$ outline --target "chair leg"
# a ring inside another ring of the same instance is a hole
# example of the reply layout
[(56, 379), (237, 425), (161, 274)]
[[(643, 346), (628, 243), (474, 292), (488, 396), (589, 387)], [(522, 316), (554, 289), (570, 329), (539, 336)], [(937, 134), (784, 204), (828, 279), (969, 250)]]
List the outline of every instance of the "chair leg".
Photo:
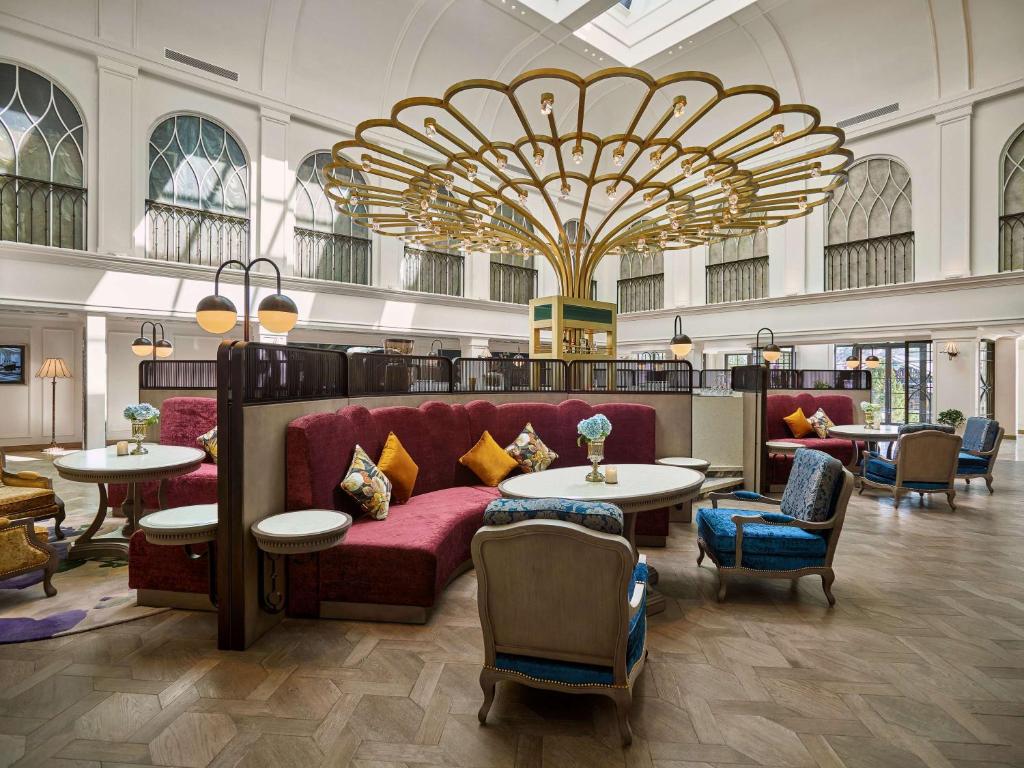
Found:
[(617, 722), (623, 747), (631, 746), (632, 741), (632, 733), (629, 721), (629, 713), (631, 708), (632, 698), (631, 692), (627, 689), (618, 689), (612, 695), (613, 700), (616, 708)]
[(52, 597), (57, 594), (57, 590), (52, 584), (52, 577), (56, 570), (59, 563), (56, 551), (50, 548), (51, 555), (44, 567), (44, 572), (43, 585), (44, 591), (47, 597)]
[(718, 571), (719, 587), (717, 594), (717, 601), (722, 602), (725, 598), (727, 587), (726, 575), (720, 570)]
[(947, 497), (950, 508), (954, 510), (957, 508), (954, 501), (956, 494), (956, 490), (951, 490), (946, 492)]
[(61, 526), (66, 516), (65, 508), (63, 500), (56, 498), (56, 502), (58, 507), (58, 511), (54, 518), (54, 532), (55, 536), (58, 540), (62, 540), (66, 537), (61, 527)]
[(971, 480), (970, 478), (965, 478), (965, 482), (969, 487)]
[(484, 695), (484, 701), (478, 713), (478, 719), (481, 724), (486, 724), (486, 719), (494, 700), (496, 685), (498, 678), (492, 670), (485, 668), (481, 670), (479, 681)]
[(703, 544), (698, 541), (699, 553), (697, 560), (697, 566), (701, 565), (706, 553)]
[(985, 478), (986, 485), (988, 489), (990, 494), (994, 493), (993, 484), (993, 479), (992, 475), (987, 475)]
[(895, 491), (893, 492), (894, 508), (898, 508), (900, 504), (901, 498), (901, 494)]
[(825, 573), (821, 574), (822, 587), (830, 607), (834, 606), (836, 602), (831, 590), (831, 587), (834, 582), (835, 578), (834, 572), (830, 569)]

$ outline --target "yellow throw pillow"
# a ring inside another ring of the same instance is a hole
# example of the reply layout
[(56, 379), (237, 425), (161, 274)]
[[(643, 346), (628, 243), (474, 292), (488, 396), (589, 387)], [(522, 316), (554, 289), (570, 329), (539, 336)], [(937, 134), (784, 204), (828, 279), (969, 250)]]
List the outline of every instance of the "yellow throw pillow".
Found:
[(794, 438), (802, 438), (814, 432), (814, 428), (803, 412), (802, 408), (798, 408), (795, 412), (783, 418)]
[(519, 465), (493, 438), (486, 429), (481, 437), (470, 451), (459, 458), (460, 463), (472, 470), (485, 485), (495, 487), (511, 472)]
[(356, 444), (352, 462), (340, 487), (353, 498), (366, 513), (376, 520), (385, 520), (388, 515), (391, 492), (391, 483), (383, 472), (376, 466), (362, 447)]
[(418, 466), (393, 432), (390, 431), (377, 464), (378, 469), (386, 475), (392, 486), (392, 499), (400, 504), (407, 502), (412, 495), (418, 473)]

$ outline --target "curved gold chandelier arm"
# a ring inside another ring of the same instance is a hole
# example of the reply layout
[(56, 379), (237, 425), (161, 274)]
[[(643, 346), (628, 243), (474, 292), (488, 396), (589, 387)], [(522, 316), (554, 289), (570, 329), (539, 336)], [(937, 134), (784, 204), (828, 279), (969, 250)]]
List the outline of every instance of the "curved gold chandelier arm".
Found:
[[(532, 69), (506, 83), (484, 79), (465, 80), (448, 88), (442, 97), (409, 97), (394, 104), (389, 117), (360, 122), (353, 138), (337, 143), (324, 173), (325, 189), (340, 211), (381, 234), (398, 236), (416, 247), (545, 257), (555, 270), (562, 294), (586, 298), (597, 266), (605, 256), (656, 247), (663, 251), (681, 250), (783, 224), (827, 203), (853, 158), (841, 129), (822, 125), (819, 110), (805, 104), (783, 104), (775, 90), (760, 84), (726, 88), (716, 76), (692, 70), (655, 78), (639, 69), (615, 67), (583, 76), (561, 69)], [(464, 104), (477, 105), (489, 96), (500, 96), (494, 128), (486, 133), (468, 117)], [(609, 114), (600, 107), (602, 94), (618, 89), (633, 107)], [(565, 225), (570, 219), (578, 219), (573, 239)]]

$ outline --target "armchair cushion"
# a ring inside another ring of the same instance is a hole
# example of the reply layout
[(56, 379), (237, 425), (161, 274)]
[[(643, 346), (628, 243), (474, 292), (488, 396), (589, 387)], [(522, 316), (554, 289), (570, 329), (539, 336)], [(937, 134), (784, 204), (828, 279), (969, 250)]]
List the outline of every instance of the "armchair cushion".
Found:
[(780, 504), (780, 511), (802, 521), (811, 522), (823, 522), (829, 520), (834, 514), (839, 495), (843, 482), (843, 465), (839, 460), (820, 451), (803, 448), (796, 451), (792, 470)]
[[(0, 518), (0, 578), (6, 574), (31, 568), (35, 566), (42, 567), (50, 560), (49, 554), (29, 541), (29, 534), (23, 524), (12, 526), (10, 520)], [(47, 534), (44, 528), (40, 539), (46, 542)], [(37, 530), (36, 535), (40, 535)]]
[(976, 456), (966, 452), (962, 451), (959, 454), (957, 469), (957, 474), (967, 474), (984, 473), (988, 471), (990, 463), (991, 457), (986, 457)]
[(999, 429), (998, 421), (981, 417), (968, 417), (963, 435), (962, 448), (966, 451), (989, 451), (993, 448)]
[[(872, 482), (884, 485), (894, 485), (896, 481), (896, 466), (881, 459), (877, 454), (871, 453), (864, 468), (864, 477)], [(933, 490), (947, 488), (948, 483), (932, 482), (921, 482), (910, 480), (904, 480), (902, 484), (904, 488), (919, 490)]]
[(51, 507), (54, 503), (54, 492), (49, 489), (43, 488), (0, 485), (0, 515), (11, 517), (23, 517), (31, 514), (35, 511)]
[[(772, 558), (815, 560), (814, 566), (823, 563), (828, 541), (825, 535), (791, 526), (752, 523), (743, 525), (743, 554), (745, 567), (761, 568), (765, 566), (751, 564), (751, 558), (770, 563)], [(705, 544), (712, 548), (720, 564), (731, 566), (734, 562), (736, 543), (736, 525), (731, 519), (735, 514), (750, 517), (765, 516), (751, 510), (700, 508), (697, 515), (698, 533)], [(808, 567), (804, 565), (791, 567)]]
[(525, 520), (545, 519), (569, 522), (594, 530), (615, 535), (622, 535), (624, 525), (622, 511), (614, 505), (601, 502), (576, 501), (552, 498), (532, 499), (522, 499), (500, 498), (489, 503), (484, 513), (483, 525), (504, 525)]

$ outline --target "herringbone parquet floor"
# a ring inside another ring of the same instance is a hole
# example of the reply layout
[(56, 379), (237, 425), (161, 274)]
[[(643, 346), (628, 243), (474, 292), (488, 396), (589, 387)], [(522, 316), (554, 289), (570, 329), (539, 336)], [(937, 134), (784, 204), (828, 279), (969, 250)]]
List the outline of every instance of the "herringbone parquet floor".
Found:
[(482, 698), (477, 683), (481, 651), (472, 572), (453, 584), (430, 624), (424, 627), (288, 620), (245, 653), (215, 651), (213, 615), (173, 612), (73, 637), (0, 648), (0, 766), (350, 766), (376, 768), (422, 765), (584, 768), (611, 766), (682, 768), (765, 766), (840, 768), (990, 768), (1024, 764), (1024, 462), (1014, 460), (1011, 442), (999, 463), (994, 497), (979, 482), (959, 494), (956, 513), (938, 499), (893, 510), (891, 500), (854, 496), (837, 556), (836, 609), (828, 610), (815, 578), (791, 592), (788, 583), (753, 581), (735, 583), (724, 605), (714, 602), (715, 574), (697, 566), (693, 528), (676, 525), (669, 549), (648, 552), (659, 568), (670, 609), (650, 622), (650, 657), (637, 689), (632, 721), (636, 738), (630, 750), (620, 750), (610, 705), (601, 698), (560, 696), (509, 685), (500, 689), (487, 727), (478, 726), (475, 714)]

